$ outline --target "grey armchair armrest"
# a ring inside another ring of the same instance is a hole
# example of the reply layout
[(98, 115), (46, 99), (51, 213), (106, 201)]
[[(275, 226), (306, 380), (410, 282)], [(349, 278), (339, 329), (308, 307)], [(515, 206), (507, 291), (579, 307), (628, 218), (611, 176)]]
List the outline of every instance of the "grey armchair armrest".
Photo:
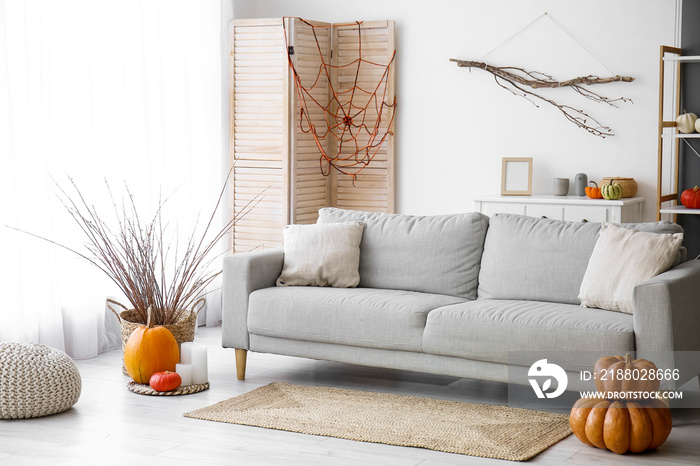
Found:
[(249, 336), (247, 326), (248, 300), (249, 296), (253, 291), (263, 288), (275, 286), (275, 282), (282, 270), (284, 257), (284, 251), (280, 248), (275, 248), (231, 255), (224, 258), (223, 270), (222, 311), (222, 346), (245, 350), (249, 349)]
[(674, 384), (677, 388), (700, 372), (700, 359), (689, 352), (700, 352), (700, 261), (692, 260), (683, 263), (637, 286), (633, 292), (634, 312), (633, 317), (637, 357), (651, 359), (659, 366), (679, 369), (680, 377)]

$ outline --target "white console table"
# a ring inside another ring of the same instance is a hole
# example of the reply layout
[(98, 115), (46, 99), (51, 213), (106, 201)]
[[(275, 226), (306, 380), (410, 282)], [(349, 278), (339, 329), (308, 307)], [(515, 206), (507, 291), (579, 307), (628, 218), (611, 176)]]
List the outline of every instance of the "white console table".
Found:
[(578, 222), (601, 222), (632, 223), (641, 222), (644, 201), (644, 197), (625, 198), (617, 200), (593, 199), (583, 196), (565, 196), (543, 195), (521, 196), (505, 196), (495, 195), (478, 196), (475, 200), (475, 210), (486, 215), (490, 216), (496, 213), (508, 213)]

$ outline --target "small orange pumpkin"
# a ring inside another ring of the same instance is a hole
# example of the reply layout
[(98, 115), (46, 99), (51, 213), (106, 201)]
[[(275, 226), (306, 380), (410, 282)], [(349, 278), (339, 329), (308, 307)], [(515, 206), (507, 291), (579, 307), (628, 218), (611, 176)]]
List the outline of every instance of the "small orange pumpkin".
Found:
[(129, 376), (137, 383), (148, 384), (151, 376), (157, 372), (168, 371), (175, 372), (176, 365), (179, 361), (179, 353), (177, 341), (173, 335), (167, 328), (160, 326), (154, 326), (151, 309), (149, 307), (147, 324), (138, 326), (132, 333), (127, 341), (124, 352), (124, 362)]
[(648, 399), (632, 402), (603, 400), (595, 398), (581, 398), (574, 405), (570, 414), (570, 425), (577, 438), (585, 444), (603, 449), (608, 449), (618, 454), (623, 454), (627, 452), (638, 453), (659, 447), (667, 440), (672, 428), (672, 421), (670, 409), (661, 401), (657, 399)]
[(598, 184), (594, 181), (592, 181), (588, 184), (592, 184), (596, 186), (594, 187), (586, 187), (585, 189), (586, 196), (592, 199), (599, 199), (603, 198), (602, 193), (601, 195), (601, 190), (598, 186)]
[(174, 390), (181, 386), (182, 381), (181, 376), (176, 372), (167, 371), (163, 372), (159, 372), (155, 373), (150, 377), (149, 382), (150, 387), (154, 390), (162, 392), (166, 392)]
[(632, 360), (629, 353), (623, 357), (618, 355), (614, 356), (604, 356), (598, 359), (594, 366), (594, 372), (596, 389), (600, 392), (654, 392), (659, 391), (660, 381), (657, 375), (657, 366), (652, 362), (645, 359), (638, 359)]
[(700, 189), (697, 185), (692, 189), (688, 189), (683, 191), (681, 195), (681, 204), (687, 208), (695, 209), (700, 208)]

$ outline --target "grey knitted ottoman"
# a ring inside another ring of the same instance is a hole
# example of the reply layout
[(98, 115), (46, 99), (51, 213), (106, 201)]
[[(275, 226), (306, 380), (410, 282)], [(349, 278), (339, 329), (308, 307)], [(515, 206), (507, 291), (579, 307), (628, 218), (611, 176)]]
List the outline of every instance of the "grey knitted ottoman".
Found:
[(0, 419), (19, 419), (45, 416), (65, 411), (75, 404), (80, 396), (82, 384), (80, 374), (76, 365), (70, 357), (61, 351), (36, 343), (0, 342)]

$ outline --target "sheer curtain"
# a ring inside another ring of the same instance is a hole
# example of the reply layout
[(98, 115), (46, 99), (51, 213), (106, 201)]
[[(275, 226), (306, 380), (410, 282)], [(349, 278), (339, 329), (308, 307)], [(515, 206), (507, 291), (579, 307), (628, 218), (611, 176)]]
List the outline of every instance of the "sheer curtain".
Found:
[[(117, 320), (105, 307), (105, 297), (121, 299), (115, 286), (95, 268), (63, 249), (4, 227), (8, 225), (38, 234), (80, 250), (86, 242), (56, 197), (58, 186), (68, 189), (73, 178), (88, 201), (111, 223), (114, 211), (104, 183), (107, 179), (119, 205), (127, 184), (137, 206), (145, 206), (144, 218), (152, 214), (161, 197), (169, 197), (164, 218), (173, 222), (181, 238), (185, 238), (200, 214), (202, 223), (212, 211), (224, 179), (222, 107), (221, 10), (219, 0), (144, 1), (80, 0), (0, 0), (0, 315), (0, 341), (37, 341), (66, 351), (75, 358), (85, 358), (120, 345)], [(219, 300), (214, 292), (208, 301), (206, 323), (212, 325), (220, 322)], [(216, 220), (224, 221), (224, 212)]]

